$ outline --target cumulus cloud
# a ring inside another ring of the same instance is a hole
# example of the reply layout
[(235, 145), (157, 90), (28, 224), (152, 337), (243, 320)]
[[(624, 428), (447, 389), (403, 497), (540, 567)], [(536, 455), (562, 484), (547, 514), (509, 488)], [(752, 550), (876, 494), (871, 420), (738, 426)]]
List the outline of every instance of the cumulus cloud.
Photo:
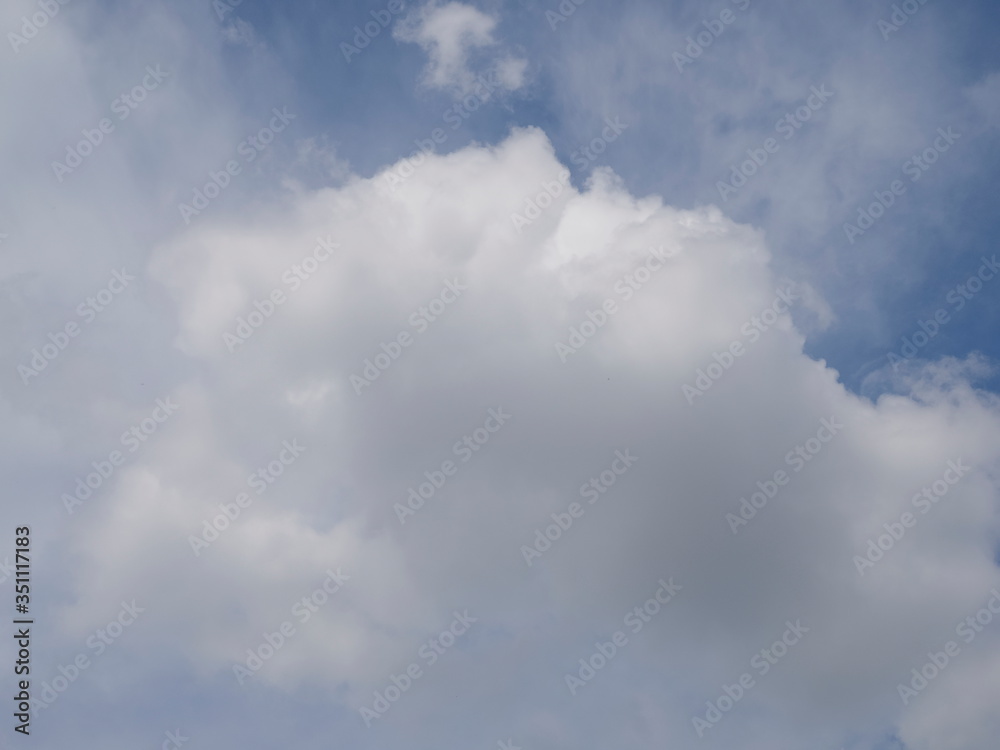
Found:
[[(656, 736), (677, 747), (764, 747), (902, 724), (916, 749), (954, 727), (943, 706), (959, 674), (992, 691), (989, 668), (970, 648), (937, 688), (904, 707), (896, 688), (954, 626), (951, 613), (978, 609), (1000, 582), (995, 566), (998, 404), (971, 387), (962, 368), (939, 372), (909, 396), (886, 396), (873, 403), (846, 392), (833, 371), (803, 354), (796, 309), (764, 316), (788, 281), (774, 277), (763, 237), (712, 208), (684, 211), (629, 194), (611, 172), (599, 171), (583, 191), (568, 187), (519, 230), (515, 223), (562, 169), (542, 131), (518, 130), (495, 148), (471, 147), (427, 162), (391, 198), (375, 188), (380, 176), (296, 195), (287, 206), (241, 222), (206, 221), (159, 247), (148, 266), (150, 282), (164, 285), (177, 311), (177, 345), (203, 373), (177, 390), (181, 412), (82, 524), (76, 540), (78, 602), (65, 615), (84, 634), (120, 598), (140, 589), (157, 606), (156, 625), (134, 635), (130, 650), (182, 656), (207, 679), (224, 680), (337, 565), (352, 578), (253, 679), (258, 689), (293, 691), (306, 684), (358, 715), (412, 661), (425, 666), (426, 678), (374, 724), (389, 733), (453, 710), (506, 718), (511, 732), (583, 746), (627, 732), (644, 744)], [(587, 688), (571, 696), (565, 680), (664, 579), (683, 587)], [(285, 439), (298, 439), (306, 450), (196, 558), (190, 542), (273, 459)], [(736, 709), (699, 741), (691, 722), (747, 671), (758, 683)], [(448, 624), (457, 609), (479, 619), (465, 640), (433, 667), (418, 656), (421, 646)], [(788, 621), (806, 626), (809, 634), (766, 676), (750, 666), (752, 657), (781, 637)], [(859, 569), (857, 557), (908, 509), (921, 521), (881, 559)], [(947, 472), (950, 460), (969, 468), (924, 518), (911, 498)], [(488, 422), (491, 408), (511, 417), (463, 460), (462, 441)], [(535, 536), (565, 516), (574, 501), (586, 511), (547, 548)], [(434, 479), (449, 459), (458, 469), (428, 500), (413, 503), (409, 490)], [(995, 721), (985, 699), (963, 719), (985, 737)], [(616, 450), (637, 460), (609, 487)], [(690, 404), (681, 385), (698, 383), (700, 370), (711, 384)], [(339, 245), (322, 260), (306, 263), (323, 237)], [(456, 692), (485, 673), (491, 686)], [(539, 705), (558, 707), (560, 718), (541, 719)], [(746, 351), (722, 366), (734, 340)], [(285, 292), (285, 302), (267, 307), (274, 288)], [(461, 291), (435, 306), (449, 282)]]
[[(50, 683), (132, 599), (144, 612), (37, 721), (41, 746), (67, 746), (94, 715), (120, 714), (96, 748), (151, 745), (168, 726), (209, 745), (392, 748), (404, 741), (443, 747), (486, 747), (511, 736), (516, 747), (845, 748), (852, 750), (989, 750), (997, 734), (997, 510), (1000, 402), (976, 385), (996, 370), (980, 355), (917, 359), (870, 373), (860, 396), (825, 362), (803, 351), (813, 333), (834, 326), (845, 309), (778, 262), (775, 238), (707, 203), (681, 209), (601, 165), (580, 185), (556, 155), (551, 131), (516, 128), (489, 142), (405, 161), (370, 176), (344, 161), (351, 139), (333, 127), (318, 134), (271, 55), (289, 42), (262, 25), (176, 5), (143, 5), (149, 22), (69, 3), (18, 55), (0, 90), (15, 106), (4, 122), (4, 197), (2, 386), (4, 529), (32, 524), (38, 621), (32, 680)], [(503, 50), (496, 17), (457, 2), (421, 8), (397, 33), (428, 51), (427, 85), (462, 95), (486, 70), (511, 91), (527, 84), (527, 62)], [(159, 59), (170, 75), (64, 183), (54, 183), (49, 165), (141, 77)], [(16, 372), (123, 263), (137, 279), (26, 386)], [(299, 118), (187, 225), (176, 212), (285, 104)], [(609, 50), (580, 44), (568, 96), (589, 92), (591, 110), (619, 111), (618, 89), (595, 75), (615, 70)], [(963, 91), (985, 119), (991, 117), (995, 75)], [(20, 0), (0, 11), (2, 28), (17, 28), (36, 5)], [(784, 82), (779, 115), (818, 77)], [(564, 41), (588, 22), (582, 12), (553, 30)], [(150, 417), (159, 399), (178, 405), (163, 422)], [(226, 66), (239, 67), (248, 90), (230, 85)], [(725, 115), (743, 118), (753, 108), (739, 99)], [(656, 28), (631, 17), (652, 48)], [(641, 81), (634, 57), (624, 71), (631, 86)], [(467, 631), (442, 635), (461, 618), (474, 619)], [(926, 669), (954, 641), (946, 666)], [(381, 710), (390, 685), (402, 693)], [(373, 39), (364, 66), (381, 54)]]
[(522, 87), (526, 82), (527, 60), (508, 54), (494, 53), (499, 44), (494, 35), (498, 19), (469, 5), (458, 2), (441, 3), (436, 0), (432, 1), (413, 12), (394, 28), (394, 36), (399, 40), (418, 44), (430, 58), (424, 73), (424, 85), (462, 96), (471, 93), (477, 84), (477, 78), (484, 74), (496, 76), (504, 90), (513, 91)]

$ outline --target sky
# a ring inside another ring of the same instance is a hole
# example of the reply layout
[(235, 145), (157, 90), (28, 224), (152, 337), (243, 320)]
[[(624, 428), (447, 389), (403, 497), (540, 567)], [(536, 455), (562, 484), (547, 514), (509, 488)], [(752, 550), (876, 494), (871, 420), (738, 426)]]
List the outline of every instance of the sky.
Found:
[(264, 3), (257, 0), (11, 0), (0, 9), (0, 167), (0, 413), (3, 417), (0, 598), (11, 619), (0, 645), (8, 703), (0, 747), (423, 749), (994, 750), (1000, 724), (1000, 401), (996, 175), (1000, 162), (1000, 19), (995, 4), (722, 1), (454, 0)]

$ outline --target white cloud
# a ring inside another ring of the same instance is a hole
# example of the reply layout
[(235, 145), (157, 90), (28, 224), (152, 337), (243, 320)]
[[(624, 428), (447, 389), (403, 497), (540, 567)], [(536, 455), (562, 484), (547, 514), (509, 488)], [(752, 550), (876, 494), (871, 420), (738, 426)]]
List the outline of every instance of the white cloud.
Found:
[[(501, 143), (432, 156), (390, 197), (342, 163), (340, 153), (302, 126), (268, 154), (267, 168), (290, 163), (264, 190), (249, 172), (187, 229), (175, 208), (260, 125), (262, 94), (288, 91), (263, 45), (249, 57), (255, 111), (239, 115), (221, 63), (219, 25), (188, 27), (156, 5), (82, 24), (103, 38), (81, 42), (72, 3), (17, 56), (18, 71), (0, 82), (5, 99), (20, 103), (4, 121), (4, 172), (20, 177), (3, 188), (9, 212), (3, 260), (9, 352), (4, 359), (4, 529), (32, 520), (36, 535), (40, 649), (33, 654), (39, 680), (48, 680), (127, 599), (147, 608), (140, 622), (39, 723), (44, 732), (73, 732), (73, 712), (139, 697), (203, 739), (240, 730), (247, 699), (294, 700), (345, 736), (364, 727), (356, 712), (460, 609), (481, 620), (357, 746), (394, 746), (387, 734), (437, 735), (462, 748), (470, 726), (535, 747), (834, 748), (848, 738), (900, 735), (912, 750), (989, 750), (996, 735), (996, 625), (989, 627), (917, 701), (904, 708), (895, 689), (999, 584), (995, 560), (1000, 404), (969, 384), (989, 367), (976, 356), (874, 374), (895, 393), (872, 402), (845, 391), (832, 370), (802, 353), (806, 334), (836, 319), (819, 292), (809, 289), (690, 406), (679, 387), (716, 362), (789, 281), (773, 267), (771, 239), (711, 207), (678, 211), (655, 196), (636, 197), (609, 169), (598, 168), (584, 189), (566, 188), (519, 234), (512, 222), (563, 170), (540, 130), (516, 131)], [(525, 85), (525, 62), (499, 49), (493, 18), (452, 3), (441, 21), (416, 24), (432, 58), (428, 80), (460, 92), (483, 63), (512, 89)], [(47, 165), (81, 129), (93, 125), (151, 61), (162, 60), (172, 76), (65, 185), (55, 188)], [(16, 379), (15, 366), (123, 262), (140, 280), (28, 389)], [(181, 407), (72, 518), (64, 514), (59, 497), (167, 392)], [(700, 742), (690, 718), (748, 668), (752, 655), (780, 634), (786, 619), (801, 619), (812, 632)], [(622, 616), (671, 576), (684, 588), (577, 697), (569, 697), (563, 677), (622, 624)], [(338, 566), (351, 579), (243, 689), (230, 670)], [(973, 468), (864, 577), (853, 559), (957, 458)], [(735, 537), (725, 517), (769, 477), (832, 416), (845, 426)], [(296, 438), (307, 449), (197, 558), (188, 539), (248, 487), (248, 478)], [(521, 550), (580, 494), (626, 448), (640, 459), (528, 569)], [(403, 526), (393, 507), (434, 473), (498, 406), (514, 416)], [(288, 296), (232, 355), (221, 338), (277, 287)], [(402, 333), (414, 341), (360, 396), (348, 380)], [(422, 333), (409, 320), (455, 278), (469, 288)], [(609, 297), (618, 306), (580, 350), (561, 363), (553, 345), (595, 319)], [(653, 246), (670, 255), (628, 299), (617, 282), (638, 276)], [(303, 261), (328, 234), (340, 248), (310, 272)], [(16, 28), (36, 4), (24, 1), (2, 11), (3, 28)], [(178, 682), (207, 698), (203, 714), (176, 700)], [(608, 59), (577, 69), (596, 99), (615, 90), (586, 78)], [(120, 38), (128, 42), (99, 66), (91, 51)], [(294, 291), (283, 275), (298, 264), (309, 274)], [(313, 725), (285, 743), (309, 746)], [(970, 92), (986, 108), (989, 80)]]
[[(926, 718), (950, 690), (931, 691), (905, 711), (896, 698), (896, 684), (962, 613), (1000, 582), (993, 560), (1000, 410), (966, 385), (962, 369), (941, 370), (918, 390), (919, 400), (887, 396), (873, 404), (846, 393), (830, 370), (802, 354), (803, 339), (787, 316), (778, 321), (692, 407), (680, 391), (773, 299), (777, 286), (760, 233), (728, 221), (716, 208), (682, 211), (630, 196), (611, 174), (600, 170), (586, 191), (568, 190), (520, 235), (509, 218), (561, 168), (542, 132), (527, 129), (496, 146), (433, 157), (390, 199), (375, 188), (379, 177), (299, 195), (285, 215), (203, 223), (159, 248), (148, 269), (178, 306), (179, 344), (204, 371), (176, 397), (184, 409), (79, 530), (78, 604), (66, 613), (83, 633), (120, 598), (138, 590), (158, 604), (157, 625), (130, 635), (131, 648), (184, 655), (206, 673), (225, 673), (338, 564), (353, 577), (336, 599), (253, 679), (286, 690), (310, 683), (357, 710), (459, 609), (480, 617), (480, 633), (450, 654), (381, 721), (404, 727), (444, 709), (509, 716), (514, 725), (590, 742), (586, 729), (599, 720), (601, 737), (666, 737), (674, 747), (699, 747), (690, 718), (745, 671), (753, 654), (779, 636), (785, 619), (801, 619), (812, 632), (708, 737), (708, 747), (768, 747), (902, 720), (916, 747), (950, 725)], [(562, 677), (664, 579), (674, 575), (684, 591), (585, 692), (570, 700)], [(197, 560), (186, 542), (281, 444), (296, 435), (308, 452)], [(942, 504), (862, 578), (852, 559), (910, 504), (910, 497), (959, 457), (973, 469)], [(532, 568), (525, 566), (522, 547), (625, 447), (640, 459)], [(231, 356), (221, 338), (327, 233), (342, 247)], [(480, 426), (491, 406), (514, 416), (415, 517), (401, 527), (392, 506), (454, 454), (453, 444)], [(779, 468), (793, 480), (734, 538), (725, 516)], [(619, 309), (563, 366), (553, 347), (611, 297)], [(359, 396), (348, 380), (403, 330), (415, 341)], [(407, 319), (452, 277), (469, 289), (421, 335)], [(668, 263), (627, 301), (614, 282), (637, 269), (653, 245), (672, 249)], [(845, 426), (798, 474), (785, 457), (831, 417)], [(993, 718), (984, 702), (964, 720), (984, 736)], [(455, 695), (474, 675), (488, 674), (494, 687)], [(559, 707), (559, 717), (541, 721), (530, 706), (539, 701)], [(647, 706), (638, 724), (624, 701)]]
[[(432, 0), (420, 9), (412, 13), (395, 27), (394, 36), (400, 40), (419, 44), (430, 58), (424, 73), (424, 85), (463, 96), (473, 91), (477, 83), (477, 77), (488, 71), (478, 62), (490, 51), (499, 46), (494, 34), (498, 20), (469, 5), (457, 2), (440, 3)], [(502, 87), (510, 92), (524, 86), (527, 67), (527, 60), (507, 55), (496, 60), (489, 71), (497, 76)]]

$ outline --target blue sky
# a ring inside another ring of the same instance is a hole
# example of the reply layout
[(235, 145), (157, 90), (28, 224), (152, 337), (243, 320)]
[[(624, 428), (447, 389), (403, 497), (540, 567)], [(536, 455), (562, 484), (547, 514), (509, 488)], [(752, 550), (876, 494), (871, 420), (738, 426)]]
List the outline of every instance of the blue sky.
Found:
[[(511, 49), (532, 50), (533, 77), (527, 91), (474, 111), (438, 150), (445, 154), (474, 142), (495, 143), (514, 126), (543, 127), (563, 161), (600, 130), (603, 117), (619, 115), (629, 124), (628, 135), (583, 169), (571, 164), (578, 183), (597, 165), (611, 166), (637, 194), (657, 193), (670, 205), (688, 207), (721, 202), (713, 176), (727, 174), (731, 159), (711, 146), (705, 130), (726, 139), (733, 150), (757, 145), (779, 116), (795, 106), (794, 80), (843, 81), (845, 86), (874, 79), (891, 117), (881, 129), (878, 111), (853, 102), (839, 106), (836, 135), (830, 118), (805, 125), (799, 153), (819, 151), (816, 168), (842, 172), (822, 196), (829, 213), (820, 224), (795, 219), (795, 182), (804, 177), (788, 163), (761, 194), (723, 207), (734, 219), (753, 223), (781, 239), (771, 250), (790, 267), (807, 262), (814, 267), (810, 280), (832, 298), (852, 298), (836, 308), (837, 323), (808, 342), (810, 353), (836, 367), (848, 387), (859, 391), (863, 377), (953, 287), (978, 257), (992, 252), (996, 218), (990, 195), (997, 149), (996, 120), (970, 106), (966, 92), (996, 71), (995, 16), (988, 2), (951, 7), (928, 5), (885, 40), (877, 22), (891, 17), (892, 8), (854, 2), (812, 7), (791, 3), (748, 8), (747, 24), (735, 23), (683, 72), (657, 63), (684, 47), (683, 39), (726, 7), (628, 2), (611, 7), (588, 3), (551, 29), (544, 3), (507, 3), (499, 15), (498, 34)], [(421, 51), (392, 39), (390, 26), (346, 62), (341, 47), (385, 5), (375, 2), (346, 8), (242, 5), (225, 17), (244, 19), (274, 54), (311, 131), (326, 137), (359, 174), (368, 175), (414, 149), (414, 140), (426, 137), (455, 103), (447, 93), (420, 89)], [(856, 215), (851, 193), (884, 189), (936, 128), (957, 122), (967, 127), (960, 147), (921, 181), (870, 234), (850, 245), (841, 226)], [(962, 356), (975, 349), (995, 357), (996, 296), (983, 296), (965, 317), (923, 351), (927, 357)], [(587, 81), (576, 81), (566, 70), (570, 60), (601, 57)], [(238, 95), (248, 106), (262, 94), (253, 77), (235, 80)], [(715, 105), (715, 98), (734, 90), (753, 93), (752, 101)], [(254, 60), (251, 52), (240, 47), (226, 57), (234, 71)], [(858, 309), (857, 298), (877, 300), (877, 309)], [(635, 41), (627, 58), (619, 55), (625, 40)]]
[[(0, 90), (8, 104), (0, 136), (0, 322), (4, 336), (0, 410), (5, 419), (3, 529), (32, 528), (32, 735), (10, 738), (29, 747), (162, 747), (179, 731), (183, 747), (522, 748), (816, 748), (820, 750), (988, 750), (997, 737), (1000, 441), (996, 179), (1000, 158), (1000, 20), (992, 3), (812, 3), (495, 0), (269, 4), (256, 1), (13, 3), (1, 10)], [(50, 702), (45, 691), (82, 654), (91, 660)], [(257, 669), (248, 665), (286, 621), (294, 630)], [(955, 654), (918, 690), (919, 672), (952, 642)], [(327, 595), (323, 583), (344, 571), (346, 584)], [(0, 599), (15, 596), (11, 577), (0, 582)], [(677, 582), (676, 601), (656, 597)]]

